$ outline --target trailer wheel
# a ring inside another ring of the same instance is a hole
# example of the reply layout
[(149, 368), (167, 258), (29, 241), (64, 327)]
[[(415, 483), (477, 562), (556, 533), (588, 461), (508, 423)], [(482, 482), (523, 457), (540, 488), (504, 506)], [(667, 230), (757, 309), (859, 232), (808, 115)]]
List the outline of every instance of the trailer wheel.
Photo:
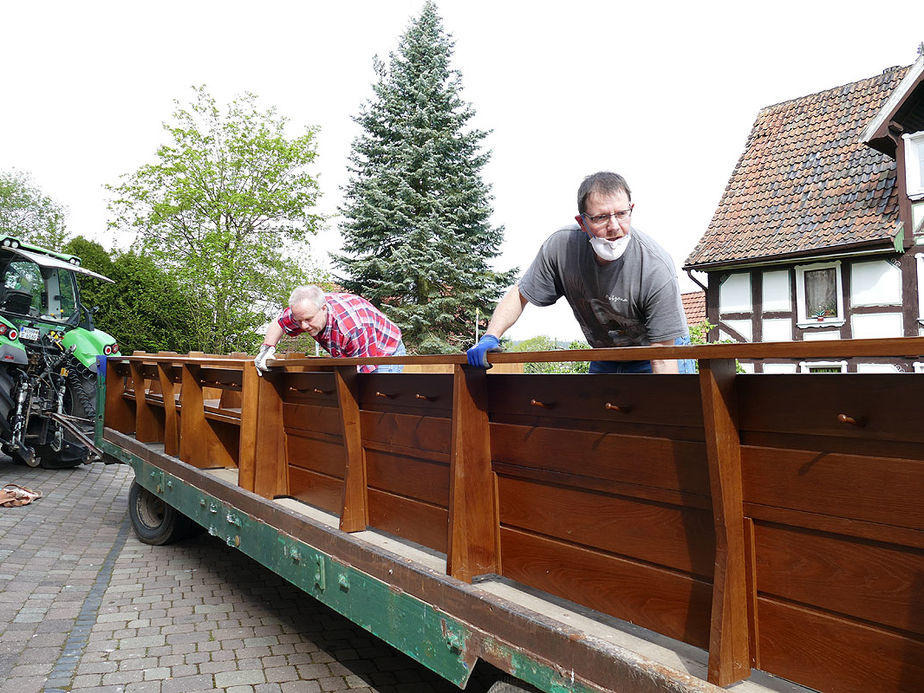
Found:
[(198, 524), (134, 481), (129, 489), (129, 514), (133, 530), (141, 542), (151, 545), (165, 545), (193, 535), (203, 530)]
[(505, 675), (502, 679), (497, 681), (488, 689), (488, 693), (541, 693), (538, 689), (511, 676)]

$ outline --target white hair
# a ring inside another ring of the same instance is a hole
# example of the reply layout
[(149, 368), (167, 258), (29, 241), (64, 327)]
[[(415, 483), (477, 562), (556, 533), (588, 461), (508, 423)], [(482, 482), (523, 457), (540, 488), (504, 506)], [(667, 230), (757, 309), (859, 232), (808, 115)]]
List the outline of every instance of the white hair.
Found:
[(318, 287), (314, 285), (303, 286), (295, 287), (291, 294), (288, 303), (290, 307), (304, 303), (308, 303), (316, 309), (320, 309), (324, 305), (325, 301), (324, 292)]

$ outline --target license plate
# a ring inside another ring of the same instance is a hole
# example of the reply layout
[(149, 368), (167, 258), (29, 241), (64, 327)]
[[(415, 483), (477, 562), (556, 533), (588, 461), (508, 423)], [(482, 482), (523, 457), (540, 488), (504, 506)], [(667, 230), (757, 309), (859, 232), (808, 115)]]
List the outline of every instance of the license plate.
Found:
[(29, 340), (38, 340), (40, 332), (38, 328), (30, 327), (22, 327), (20, 330), (20, 339)]

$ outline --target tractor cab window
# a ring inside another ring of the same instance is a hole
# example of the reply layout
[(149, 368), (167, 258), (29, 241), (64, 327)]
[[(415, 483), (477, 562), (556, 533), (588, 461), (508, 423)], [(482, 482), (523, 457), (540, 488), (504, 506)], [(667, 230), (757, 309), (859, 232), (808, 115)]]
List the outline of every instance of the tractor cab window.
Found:
[(43, 268), (28, 260), (13, 259), (6, 266), (0, 279), (0, 311), (64, 322), (71, 318), (76, 312), (76, 293), (71, 273), (54, 268)]

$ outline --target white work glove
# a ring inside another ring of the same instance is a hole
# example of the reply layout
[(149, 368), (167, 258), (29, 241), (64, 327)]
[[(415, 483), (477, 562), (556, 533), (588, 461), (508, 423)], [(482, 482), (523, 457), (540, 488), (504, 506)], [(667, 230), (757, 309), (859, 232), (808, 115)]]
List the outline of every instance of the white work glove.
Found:
[(262, 376), (262, 374), (269, 371), (267, 364), (268, 360), (275, 358), (276, 350), (274, 346), (263, 344), (254, 360), (254, 362), (258, 375)]

